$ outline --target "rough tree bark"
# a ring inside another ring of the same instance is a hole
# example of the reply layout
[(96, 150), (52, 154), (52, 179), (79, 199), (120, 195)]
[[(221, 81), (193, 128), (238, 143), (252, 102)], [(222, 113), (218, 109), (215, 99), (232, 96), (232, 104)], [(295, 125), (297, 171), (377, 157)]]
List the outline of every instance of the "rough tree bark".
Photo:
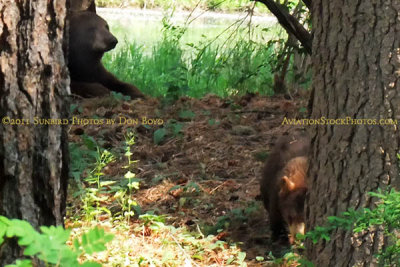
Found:
[[(400, 23), (398, 17), (400, 13), (400, 0), (355, 1), (333, 0), (328, 1), (312, 0), (312, 9), (314, 30), (313, 49), (313, 86), (315, 90), (315, 96), (312, 107), (312, 118), (344, 118), (348, 116), (354, 119), (397, 119), (400, 123), (400, 86), (399, 71)], [(398, 162), (395, 155), (399, 150), (399, 126), (361, 125), (321, 125), (313, 128), (313, 152), (311, 156), (309, 191), (306, 208), (307, 229), (311, 229), (318, 225), (324, 225), (328, 216), (337, 215), (349, 208), (373, 207), (374, 201), (366, 193), (390, 185), (398, 189), (400, 183)], [(320, 242), (316, 245), (307, 244), (307, 256), (314, 262), (315, 266), (376, 266), (375, 254), (386, 244), (381, 232), (373, 230), (354, 236), (350, 233), (339, 230), (334, 233), (330, 242)]]
[[(62, 225), (64, 216), (67, 179), (68, 175), (67, 154), (67, 138), (65, 126), (59, 125), (35, 125), (34, 118), (65, 118), (67, 114), (67, 105), (65, 98), (69, 84), (69, 80), (62, 48), (62, 44), (66, 13), (66, 0), (53, 1), (43, 0), (0, 0), (0, 117), (2, 121), (0, 125), (0, 214), (10, 218), (20, 218), (28, 221), (36, 227), (40, 225)], [(0, 255), (0, 267), (10, 263), (20, 256), (21, 250), (12, 241), (1, 248)]]

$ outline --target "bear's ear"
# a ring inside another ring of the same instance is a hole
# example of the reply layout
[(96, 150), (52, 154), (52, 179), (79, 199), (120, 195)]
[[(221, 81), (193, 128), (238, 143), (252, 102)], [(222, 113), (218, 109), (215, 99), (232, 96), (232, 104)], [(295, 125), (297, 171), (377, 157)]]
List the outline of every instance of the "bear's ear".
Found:
[(95, 1), (93, 1), (95, 0), (91, 1), (91, 3), (87, 9), (87, 11), (89, 11), (95, 13), (96, 13), (96, 8)]
[(86, 11), (94, 13), (96, 13), (96, 9), (95, 0), (70, 0), (69, 3), (69, 11)]
[(282, 189), (285, 189), (287, 191), (291, 191), (295, 189), (295, 183), (290, 180), (287, 176), (283, 176), (282, 178), (283, 186), (282, 184)]
[(89, 12), (96, 13), (96, 7), (95, 0), (82, 0), (82, 5), (83, 11), (87, 11)]

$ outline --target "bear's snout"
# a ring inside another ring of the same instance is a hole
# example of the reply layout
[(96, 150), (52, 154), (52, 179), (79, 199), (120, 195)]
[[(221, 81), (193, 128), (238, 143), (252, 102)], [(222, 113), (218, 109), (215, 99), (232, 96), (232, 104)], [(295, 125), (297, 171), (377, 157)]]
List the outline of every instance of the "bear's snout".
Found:
[(114, 49), (118, 42), (117, 38), (113, 35), (110, 33), (108, 33), (103, 36), (103, 42), (104, 46), (102, 50), (104, 51), (102, 52), (106, 52), (111, 50)]
[(110, 50), (114, 48), (116, 47), (114, 46), (116, 46), (118, 42), (117, 38), (112, 35), (111, 34), (109, 41), (108, 40), (109, 45), (109, 49), (107, 50)]

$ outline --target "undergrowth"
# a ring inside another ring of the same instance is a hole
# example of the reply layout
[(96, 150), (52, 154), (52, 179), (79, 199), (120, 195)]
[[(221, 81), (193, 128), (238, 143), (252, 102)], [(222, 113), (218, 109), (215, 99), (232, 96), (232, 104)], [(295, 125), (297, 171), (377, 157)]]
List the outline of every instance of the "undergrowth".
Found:
[(400, 239), (398, 233), (400, 229), (400, 192), (393, 189), (386, 192), (379, 190), (376, 192), (369, 192), (369, 195), (377, 199), (375, 208), (364, 208), (360, 210), (349, 209), (340, 216), (334, 216), (328, 217), (328, 223), (324, 226), (316, 226), (313, 230), (306, 233), (304, 237), (311, 239), (314, 244), (322, 240), (329, 242), (331, 239), (331, 234), (338, 229), (342, 229), (348, 231), (352, 231), (355, 235), (369, 231), (382, 231), (388, 244), (375, 255), (379, 262), (380, 266), (400, 266)]
[[(245, 28), (239, 29), (240, 21), (230, 29), (231, 33), (226, 41), (217, 43), (204, 37), (204, 40), (199, 43), (183, 43), (182, 37), (187, 30), (189, 24), (179, 26), (172, 24), (169, 17), (164, 17), (161, 39), (152, 46), (151, 53), (146, 52), (144, 48), (135, 42), (127, 43), (119, 49), (107, 54), (103, 58), (103, 62), (107, 69), (114, 73), (122, 80), (136, 85), (144, 93), (153, 96), (172, 97), (177, 98), (183, 95), (194, 97), (201, 97), (208, 93), (212, 93), (224, 97), (240, 94), (260, 92), (260, 94), (273, 95), (273, 76), (276, 63), (276, 55), (283, 49), (284, 39), (278, 37), (273, 41), (268, 41), (259, 36), (252, 39), (252, 29)], [(240, 34), (241, 31), (250, 31), (248, 35)]]
[[(81, 199), (69, 208), (66, 222), (66, 226), (72, 230), (71, 240), (80, 238), (85, 232), (94, 227), (101, 226), (114, 235), (114, 239), (109, 243), (105, 251), (93, 254), (83, 253), (78, 256), (80, 261), (93, 261), (101, 263), (105, 266), (197, 266), (197, 263), (211, 265), (216, 257), (226, 265), (245, 266), (246, 253), (242, 252), (236, 244), (221, 240), (210, 234), (205, 234), (200, 227), (190, 229), (184, 226), (174, 226), (169, 224), (169, 218), (162, 214), (157, 214), (153, 211), (141, 212), (140, 208), (133, 197), (140, 186), (140, 180), (135, 177), (135, 167), (137, 162), (133, 157), (135, 142), (135, 133), (128, 131), (120, 148), (109, 150), (103, 149), (98, 145), (102, 142), (83, 135), (80, 144), (71, 144), (71, 156), (75, 172), (70, 172), (74, 177), (74, 182), (81, 182), (80, 190), (76, 190), (74, 195)], [(112, 163), (116, 163), (123, 160), (124, 177), (110, 177), (106, 175), (104, 170)], [(191, 199), (190, 195), (199, 193), (200, 188), (194, 183), (186, 186), (183, 190), (187, 192), (187, 202)], [(182, 116), (194, 116), (185, 112)], [(80, 176), (76, 175), (78, 170), (82, 171)], [(179, 130), (171, 131), (171, 135), (174, 131), (179, 135)], [(179, 188), (171, 187), (171, 191)], [(120, 180), (126, 180), (125, 184)], [(78, 165), (77, 161), (83, 163)]]
[[(163, 0), (96, 0), (97, 7), (124, 7), (149, 9), (153, 9), (157, 8), (164, 9), (170, 8), (172, 5), (177, 8), (183, 10), (191, 10), (196, 6), (200, 9), (205, 10), (209, 10), (223, 12), (241, 12), (247, 10), (252, 4), (251, 2), (242, 0), (206, 0), (202, 1), (196, 0), (177, 0), (173, 1)], [(257, 8), (256, 11), (260, 13), (264, 13), (268, 12), (266, 7), (262, 4), (257, 4)]]

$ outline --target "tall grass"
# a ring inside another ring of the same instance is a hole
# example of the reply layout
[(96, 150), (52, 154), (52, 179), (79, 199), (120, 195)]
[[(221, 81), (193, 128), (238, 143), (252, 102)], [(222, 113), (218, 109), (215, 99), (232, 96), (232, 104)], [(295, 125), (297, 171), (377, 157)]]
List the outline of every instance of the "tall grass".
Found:
[[(254, 4), (254, 3), (247, 0), (201, 0), (203, 1), (195, 0), (176, 0), (172, 1), (168, 0), (96, 0), (97, 6), (102, 7), (127, 7), (136, 8), (155, 9), (153, 8), (167, 9), (173, 7), (183, 10), (191, 10), (196, 6), (203, 10), (208, 10), (228, 12), (241, 12), (246, 10)], [(255, 10), (258, 13), (267, 13), (268, 11), (266, 7), (262, 3), (257, 3)]]
[(164, 21), (163, 33), (160, 40), (153, 45), (151, 53), (145, 52), (143, 47), (134, 42), (128, 43), (117, 51), (106, 54), (103, 60), (105, 67), (123, 80), (134, 84), (146, 94), (154, 96), (181, 95), (186, 95), (194, 97), (200, 97), (208, 93), (213, 93), (223, 97), (250, 92), (258, 92), (272, 96), (273, 72), (272, 64), (276, 61), (276, 50), (280, 48), (281, 42), (270, 42), (266, 43), (254, 41), (241, 35), (230, 38), (229, 42), (212, 45), (211, 40), (195, 44), (181, 44), (181, 37), (187, 28), (174, 26)]

